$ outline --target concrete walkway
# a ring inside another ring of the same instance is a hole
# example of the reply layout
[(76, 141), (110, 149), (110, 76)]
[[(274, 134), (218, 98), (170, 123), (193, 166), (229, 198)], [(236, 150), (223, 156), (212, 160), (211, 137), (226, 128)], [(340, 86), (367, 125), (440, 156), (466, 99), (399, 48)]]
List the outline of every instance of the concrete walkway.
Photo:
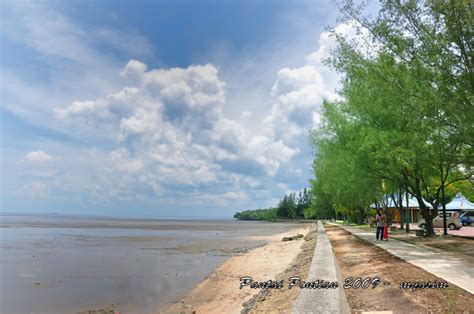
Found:
[(338, 282), (340, 286), (335, 289), (302, 289), (298, 298), (292, 310), (292, 313), (349, 313), (349, 309), (345, 295), (344, 290), (341, 285), (341, 278), (337, 267), (337, 263), (333, 253), (331, 244), (326, 234), (322, 222), (318, 221), (317, 241), (315, 250), (306, 282), (311, 282), (324, 280), (326, 282)]
[[(474, 264), (469, 267), (453, 257), (445, 256), (440, 253), (434, 252), (421, 247), (391, 238), (387, 241), (376, 241), (375, 236), (375, 231), (371, 232), (362, 229), (334, 224), (350, 232), (365, 241), (375, 245), (385, 250), (391, 254), (425, 270), (430, 273), (471, 293), (474, 293)], [(413, 278), (413, 281), (417, 281), (417, 278)]]

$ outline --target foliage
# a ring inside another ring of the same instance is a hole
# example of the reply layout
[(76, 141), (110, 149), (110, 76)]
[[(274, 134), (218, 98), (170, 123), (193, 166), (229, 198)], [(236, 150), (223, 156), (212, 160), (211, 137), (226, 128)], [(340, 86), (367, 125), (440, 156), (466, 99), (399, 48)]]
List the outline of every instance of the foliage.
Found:
[(269, 221), (277, 219), (276, 208), (267, 208), (269, 209), (264, 209), (248, 210), (241, 212), (236, 212), (233, 217), (242, 220), (264, 220)]
[[(312, 132), (312, 142), (317, 153), (313, 166), (315, 179), (312, 185), (314, 197), (332, 205), (335, 212), (349, 215), (360, 222), (367, 213), (370, 203), (381, 201), (384, 194), (404, 190), (417, 198), (422, 215), (427, 222), (428, 235), (433, 235), (432, 220), (439, 205), (449, 199), (454, 190), (461, 188), (468, 192), (472, 190), (472, 181), (474, 170), (474, 108), (473, 103), (474, 77), (472, 71), (473, 44), (472, 3), (461, 1), (403, 1), (382, 1), (381, 10), (376, 18), (363, 17), (361, 8), (353, 5), (352, 1), (346, 1), (341, 8), (345, 18), (358, 28), (360, 34), (369, 33), (372, 41), (352, 41), (335, 33), (339, 45), (330, 62), (343, 76), (343, 86), (341, 92), (341, 101), (324, 103), (324, 116), (321, 130)], [(431, 210), (423, 204), (424, 197), (435, 210)]]
[(273, 208), (250, 210), (235, 213), (233, 217), (242, 220), (264, 220), (269, 221), (277, 219), (298, 219), (306, 217), (304, 214), (311, 205), (311, 195), (308, 189), (306, 188), (297, 194), (293, 193), (284, 196), (279, 202), (277, 207)]

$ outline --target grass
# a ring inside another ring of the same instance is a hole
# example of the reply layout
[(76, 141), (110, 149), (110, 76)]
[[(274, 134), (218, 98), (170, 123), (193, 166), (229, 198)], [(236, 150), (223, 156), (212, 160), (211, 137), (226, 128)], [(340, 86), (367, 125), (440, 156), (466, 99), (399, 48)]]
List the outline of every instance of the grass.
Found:
[(346, 221), (338, 220), (336, 220), (335, 223), (343, 225), (352, 226), (360, 228), (369, 228), (370, 226), (370, 224), (358, 224)]

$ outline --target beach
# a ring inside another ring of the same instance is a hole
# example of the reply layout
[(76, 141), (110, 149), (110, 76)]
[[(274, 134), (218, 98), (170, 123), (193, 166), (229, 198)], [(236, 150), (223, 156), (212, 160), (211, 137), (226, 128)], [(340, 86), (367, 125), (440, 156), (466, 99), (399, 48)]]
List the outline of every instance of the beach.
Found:
[[(159, 313), (240, 313), (244, 308), (244, 303), (267, 289), (256, 289), (245, 286), (241, 287), (241, 277), (251, 277), (253, 281), (263, 282), (284, 280), (282, 291), (287, 292), (287, 280), (278, 276), (286, 271), (301, 251), (304, 242), (303, 238), (290, 241), (282, 241), (283, 238), (298, 235), (307, 235), (312, 229), (308, 224), (289, 231), (271, 236), (253, 238), (259, 240), (265, 240), (267, 244), (241, 255), (232, 257), (225, 262), (214, 272), (202, 282), (189, 294), (179, 302), (160, 309)], [(293, 269), (292, 276), (302, 276), (298, 269)], [(298, 291), (294, 288), (293, 292)]]
[[(165, 308), (172, 310), (178, 305), (212, 311), (223, 306), (232, 313), (242, 306), (242, 302), (256, 293), (255, 289), (239, 289), (239, 277), (248, 275), (260, 280), (273, 278), (284, 270), (299, 251), (303, 240), (280, 242), (283, 235), (307, 234), (307, 226), (302, 224), (235, 221), (231, 219), (172, 220), (154, 219), (121, 219), (57, 215), (33, 216), (2, 215), (0, 223), (0, 249), (2, 253), (0, 261), (1, 297), (1, 313), (76, 313), (108, 309), (125, 313), (153, 313), (161, 311)], [(221, 293), (217, 299), (210, 300), (209, 285), (214, 285)]]

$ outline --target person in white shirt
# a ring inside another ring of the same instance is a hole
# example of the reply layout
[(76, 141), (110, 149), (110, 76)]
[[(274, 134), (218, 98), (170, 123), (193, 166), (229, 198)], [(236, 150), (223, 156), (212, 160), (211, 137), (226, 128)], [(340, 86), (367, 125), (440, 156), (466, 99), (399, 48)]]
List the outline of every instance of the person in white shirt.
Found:
[(382, 209), (378, 209), (378, 211), (376, 215), (376, 240), (383, 240), (383, 232), (385, 225), (385, 216), (383, 213)]

